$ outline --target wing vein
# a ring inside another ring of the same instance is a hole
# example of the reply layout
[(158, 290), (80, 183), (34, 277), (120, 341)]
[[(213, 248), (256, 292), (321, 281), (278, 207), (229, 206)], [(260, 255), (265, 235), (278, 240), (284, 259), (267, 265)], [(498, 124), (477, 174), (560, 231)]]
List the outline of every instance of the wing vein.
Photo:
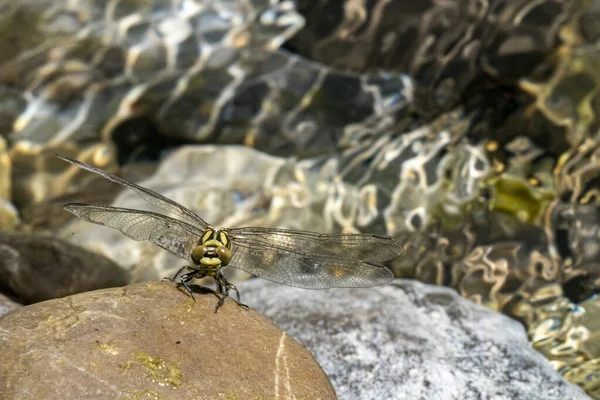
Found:
[(78, 167), (91, 172), (98, 174), (106, 179), (119, 184), (132, 190), (148, 203), (163, 210), (174, 214), (190, 222), (198, 224), (202, 229), (206, 229), (209, 225), (200, 217), (195, 213), (183, 206), (155, 192), (102, 170), (82, 162), (57, 154), (57, 157)]

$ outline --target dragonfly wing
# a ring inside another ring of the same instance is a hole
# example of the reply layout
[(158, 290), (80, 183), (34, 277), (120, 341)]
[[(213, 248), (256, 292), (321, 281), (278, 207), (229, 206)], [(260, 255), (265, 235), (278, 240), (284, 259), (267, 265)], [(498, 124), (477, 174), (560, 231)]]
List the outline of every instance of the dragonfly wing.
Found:
[(181, 258), (191, 261), (191, 252), (198, 242), (201, 235), (195, 227), (186, 223), (166, 216), (151, 212), (106, 206), (73, 203), (65, 205), (64, 209), (85, 220), (96, 224), (110, 227), (118, 230), (130, 238), (137, 241), (148, 241), (155, 244)]
[(249, 227), (232, 229), (228, 230), (235, 241), (257, 244), (267, 247), (275, 247), (289, 251), (303, 253), (311, 256), (316, 259), (324, 257), (351, 259), (374, 263), (384, 262), (395, 258), (403, 254), (404, 250), (402, 245), (391, 237), (371, 234), (326, 234), (304, 231), (289, 230), (272, 228)]
[(355, 259), (350, 259), (320, 255), (316, 256), (293, 251), (283, 247), (269, 246), (255, 242), (234, 240), (233, 251), (231, 266), (245, 271), (262, 278), (290, 286), (308, 289), (323, 289), (337, 287), (370, 287), (384, 284), (394, 280), (394, 274), (384, 266)]
[(199, 225), (202, 229), (206, 229), (209, 225), (200, 217), (192, 211), (173, 201), (155, 192), (102, 170), (85, 163), (57, 154), (57, 157), (78, 167), (91, 172), (98, 174), (106, 179), (131, 189), (143, 199), (152, 205), (177, 216)]

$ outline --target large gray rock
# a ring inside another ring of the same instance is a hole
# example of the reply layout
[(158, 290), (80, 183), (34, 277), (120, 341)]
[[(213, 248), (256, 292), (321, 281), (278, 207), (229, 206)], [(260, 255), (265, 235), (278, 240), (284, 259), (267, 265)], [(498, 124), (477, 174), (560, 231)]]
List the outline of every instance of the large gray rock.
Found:
[(565, 381), (551, 367), (547, 360), (529, 347), (524, 328), (514, 320), (462, 298), (449, 289), (426, 285), (418, 282), (398, 280), (389, 285), (370, 289), (338, 289), (311, 291), (291, 288), (256, 279), (238, 285), (244, 302), (271, 319), (313, 353), (330, 378), (340, 399), (407, 399), (466, 400), (473, 399), (516, 400), (560, 400), (589, 399), (581, 389)]
[(215, 315), (217, 299), (213, 293), (197, 293), (196, 302), (169, 282), (153, 282), (85, 293), (20, 308), (0, 317), (0, 399), (22, 400), (109, 399), (195, 399), (337, 399), (335, 393), (326, 375), (311, 354), (271, 322), (254, 311), (242, 308), (229, 298)]

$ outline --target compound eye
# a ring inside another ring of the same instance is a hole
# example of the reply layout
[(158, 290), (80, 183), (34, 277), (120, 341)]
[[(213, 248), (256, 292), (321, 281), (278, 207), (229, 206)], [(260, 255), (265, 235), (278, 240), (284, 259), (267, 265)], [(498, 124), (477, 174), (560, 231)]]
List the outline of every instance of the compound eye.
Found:
[(191, 256), (194, 263), (199, 264), (201, 259), (203, 258), (208, 251), (208, 248), (205, 246), (196, 246), (192, 251)]
[(231, 258), (231, 251), (225, 247), (221, 246), (216, 247), (216, 252), (218, 256), (221, 260), (222, 265), (224, 266), (228, 264), (230, 262)]

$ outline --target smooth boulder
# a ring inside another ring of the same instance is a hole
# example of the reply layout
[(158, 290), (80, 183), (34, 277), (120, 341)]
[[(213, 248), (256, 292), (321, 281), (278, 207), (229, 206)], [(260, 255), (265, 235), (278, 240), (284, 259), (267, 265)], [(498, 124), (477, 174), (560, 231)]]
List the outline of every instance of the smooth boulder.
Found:
[(0, 232), (0, 284), (8, 289), (12, 296), (24, 304), (29, 304), (92, 290), (126, 285), (130, 280), (130, 273), (113, 261), (101, 255), (52, 236), (17, 233)]
[(336, 395), (328, 378), (311, 354), (270, 321), (253, 310), (240, 307), (228, 298), (218, 312), (214, 313), (217, 297), (211, 292), (196, 293), (196, 302), (170, 282), (150, 282), (118, 288), (104, 289), (22, 307), (0, 317), (0, 351), (3, 361), (0, 365), (0, 399), (140, 399), (144, 398), (177, 399), (257, 399), (261, 398), (336, 399)]
[(0, 293), (0, 316), (1, 316), (21, 306), (20, 304), (14, 301), (14, 300), (2, 293)]

